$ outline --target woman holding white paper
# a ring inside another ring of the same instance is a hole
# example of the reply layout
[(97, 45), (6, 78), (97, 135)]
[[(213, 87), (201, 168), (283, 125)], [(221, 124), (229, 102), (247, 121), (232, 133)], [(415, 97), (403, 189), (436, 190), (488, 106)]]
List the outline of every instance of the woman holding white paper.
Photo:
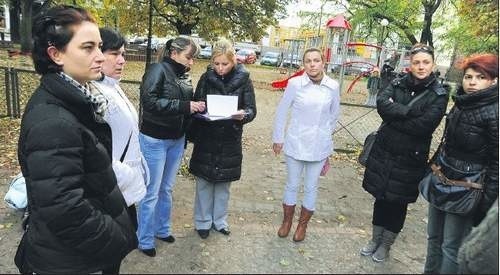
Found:
[[(242, 139), (243, 125), (253, 120), (256, 115), (256, 106), (253, 85), (248, 72), (243, 65), (236, 62), (235, 51), (229, 40), (221, 39), (214, 44), (212, 52), (211, 65), (201, 77), (197, 85), (194, 97), (194, 101), (207, 101), (207, 95), (238, 96), (237, 111), (229, 119), (211, 120), (198, 116), (194, 120), (188, 138), (194, 145), (189, 170), (196, 178), (196, 191), (194, 207), (194, 218), (195, 228), (202, 239), (208, 238), (211, 227), (225, 235), (230, 235), (227, 220), (227, 210), (230, 192), (230, 185), (232, 181), (239, 180), (241, 175), (242, 151)], [(209, 114), (211, 106), (209, 102), (207, 107)]]
[[(300, 181), (304, 170), (304, 194), (299, 221), (293, 239), (297, 243), (305, 238), (307, 224), (314, 212), (317, 193), (318, 179), (324, 167), (328, 167), (328, 158), (333, 152), (332, 135), (336, 125), (340, 107), (339, 84), (324, 73), (325, 59), (318, 48), (310, 48), (304, 51), (303, 60), (305, 73), (299, 76), (290, 79), (284, 95), (279, 104), (276, 113), (273, 135), (273, 150), (276, 155), (280, 154), (283, 148), (286, 157), (287, 169), (287, 180), (284, 192), (283, 204), (284, 214), (283, 222), (278, 232), (278, 236), (283, 238), (288, 236), (292, 224)], [(285, 135), (286, 118), (290, 110), (290, 121)]]
[(156, 256), (155, 239), (170, 243), (175, 241), (171, 228), (172, 198), (172, 192), (175, 182), (176, 175), (181, 163), (185, 145), (185, 133), (191, 121), (191, 114), (204, 111), (205, 107), (204, 102), (192, 101), (193, 89), (188, 73), (194, 63), (194, 57), (199, 53), (199, 47), (191, 38), (179, 36), (166, 42), (163, 52), (163, 59), (158, 63), (151, 64), (144, 75), (140, 86), (141, 100), (141, 113), (139, 142), (150, 173), (149, 182), (145, 196), (139, 205), (138, 218), (138, 226), (139, 250), (148, 256), (152, 257)]

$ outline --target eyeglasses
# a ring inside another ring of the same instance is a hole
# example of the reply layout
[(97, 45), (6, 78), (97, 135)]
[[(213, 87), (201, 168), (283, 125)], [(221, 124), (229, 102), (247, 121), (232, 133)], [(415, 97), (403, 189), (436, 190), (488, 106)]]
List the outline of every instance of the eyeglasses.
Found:
[(432, 55), (434, 54), (434, 50), (430, 46), (424, 45), (422, 46), (421, 46), (411, 49), (410, 54), (415, 54), (419, 52), (426, 52)]

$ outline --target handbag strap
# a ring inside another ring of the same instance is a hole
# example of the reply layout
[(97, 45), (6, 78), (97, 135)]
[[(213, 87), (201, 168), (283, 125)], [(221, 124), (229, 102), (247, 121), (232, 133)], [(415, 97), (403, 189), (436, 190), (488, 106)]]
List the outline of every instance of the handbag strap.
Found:
[(433, 163), (432, 165), (431, 163), (431, 169), (436, 177), (438, 177), (441, 182), (446, 185), (459, 186), (467, 188), (470, 188), (482, 190), (483, 189), (483, 185), (481, 183), (471, 182), (472, 181), (454, 180), (448, 179), (442, 172), (440, 166)]
[[(417, 101), (430, 92), (430, 89), (426, 89), (426, 90), (415, 97), (407, 104), (405, 105), (409, 107), (410, 107)], [(382, 121), (382, 122), (378, 129), (379, 130), (386, 124), (388, 124), (384, 121)]]
[(415, 97), (406, 105), (409, 107), (411, 107), (414, 103), (420, 99), (428, 93), (430, 92), (430, 89), (426, 89), (426, 90)]
[(128, 150), (128, 149), (130, 142), (132, 134), (133, 133), (130, 133), (127, 143), (122, 154), (120, 158), (120, 162), (123, 162), (125, 157)]

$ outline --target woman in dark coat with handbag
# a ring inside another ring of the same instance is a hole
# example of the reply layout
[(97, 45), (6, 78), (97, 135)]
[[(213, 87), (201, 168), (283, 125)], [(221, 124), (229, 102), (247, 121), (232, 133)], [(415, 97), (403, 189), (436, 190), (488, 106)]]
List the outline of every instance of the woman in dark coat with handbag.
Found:
[[(207, 238), (212, 227), (217, 231), (228, 236), (230, 233), (227, 221), (227, 210), (229, 199), (231, 182), (240, 179), (242, 158), (242, 139), (243, 125), (253, 120), (256, 115), (256, 106), (253, 86), (249, 74), (241, 64), (237, 64), (234, 49), (229, 41), (222, 39), (215, 43), (212, 52), (211, 65), (201, 77), (197, 85), (194, 100), (205, 101), (208, 95), (238, 96), (238, 111), (229, 119), (210, 121), (199, 117), (193, 121), (190, 139), (194, 144), (189, 171), (196, 177), (196, 191), (194, 207), (194, 219), (196, 229), (201, 238)], [(207, 105), (208, 113), (211, 106)]]
[(22, 172), (26, 180), (29, 212), (27, 227), (15, 257), (15, 262), (21, 273), (76, 274), (103, 272), (119, 274), (121, 260), (137, 246), (137, 239), (127, 211), (127, 205), (119, 189), (112, 167), (111, 129), (103, 118), (108, 103), (103, 96), (89, 85), (89, 81), (99, 79), (104, 58), (100, 49), (101, 41), (98, 27), (93, 19), (85, 10), (70, 6), (56, 6), (41, 14), (34, 20), (33, 29), (34, 50), (32, 56), (36, 71), (42, 75), (39, 86), (28, 101), (22, 121), (18, 147), (18, 157)]
[[(425, 173), (433, 133), (439, 124), (446, 111), (448, 96), (447, 90), (439, 83), (433, 73), (434, 61), (434, 52), (432, 47), (421, 44), (415, 44), (410, 51), (410, 72), (402, 77), (394, 79), (377, 97), (377, 110), (383, 120), (383, 124), (379, 131), (367, 161), (363, 182), (363, 188), (375, 197), (372, 222), (373, 228), (372, 240), (359, 252), (365, 256), (371, 255), (374, 261), (381, 262), (388, 257), (388, 253), (398, 234), (403, 227), (406, 216), (408, 204), (415, 202), (418, 196), (418, 185)], [(422, 93), (426, 93), (409, 107), (408, 104)]]
[[(446, 211), (437, 205), (429, 204), (427, 257), (424, 272), (445, 274), (458, 272), (457, 254), (462, 242), (474, 225), (479, 224), (488, 210), (497, 198), (499, 182), (498, 173), (498, 143), (499, 139), (498, 88), (498, 56), (491, 54), (469, 56), (460, 66), (464, 73), (462, 84), (454, 98), (455, 104), (448, 115), (445, 134), (443, 141), (433, 163), (437, 163), (443, 175), (452, 180), (463, 180), (460, 175), (484, 174), (482, 198), (477, 209), (473, 209), (471, 213), (460, 215)], [(435, 189), (429, 189), (434, 197), (438, 195)], [(446, 198), (446, 200), (454, 199), (453, 195)]]

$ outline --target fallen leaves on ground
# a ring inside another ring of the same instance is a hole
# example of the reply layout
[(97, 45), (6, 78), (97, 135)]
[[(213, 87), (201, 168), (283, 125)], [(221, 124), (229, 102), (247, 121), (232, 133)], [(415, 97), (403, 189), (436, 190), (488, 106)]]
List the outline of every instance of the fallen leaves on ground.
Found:
[(290, 262), (289, 261), (285, 259), (281, 259), (279, 263), (281, 264), (279, 265), (286, 266), (290, 265)]
[(338, 215), (336, 218), (337, 221), (341, 223), (345, 223), (347, 219), (344, 215)]
[(17, 146), (19, 135), (20, 125), (21, 119), (0, 118), (0, 152), (2, 152), (0, 155), (0, 170), (15, 171), (19, 171), (20, 169), (18, 164), (17, 153)]

